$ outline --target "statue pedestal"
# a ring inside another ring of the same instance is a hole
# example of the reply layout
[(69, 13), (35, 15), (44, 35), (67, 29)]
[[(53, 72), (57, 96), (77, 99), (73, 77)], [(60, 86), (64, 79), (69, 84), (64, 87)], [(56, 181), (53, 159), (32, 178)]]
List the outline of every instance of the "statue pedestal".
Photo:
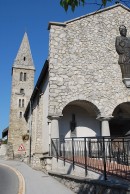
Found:
[(127, 64), (120, 64), (122, 75), (122, 80), (126, 87), (129, 88), (130, 88), (130, 64), (129, 63)]
[(122, 79), (127, 88), (130, 88), (130, 78), (124, 78)]

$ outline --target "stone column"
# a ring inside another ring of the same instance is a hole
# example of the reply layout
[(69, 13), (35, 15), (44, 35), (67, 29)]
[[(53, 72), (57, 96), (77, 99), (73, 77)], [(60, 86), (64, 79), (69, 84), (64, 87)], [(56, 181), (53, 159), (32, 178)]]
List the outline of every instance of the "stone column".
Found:
[(110, 131), (109, 124), (109, 120), (113, 117), (98, 117), (100, 118), (96, 118), (101, 121), (101, 136), (110, 136)]
[(60, 117), (58, 116), (51, 116), (51, 138), (59, 138), (59, 121)]
[[(59, 121), (60, 117), (58, 116), (52, 116), (50, 117), (51, 121), (51, 134), (50, 135), (51, 139), (56, 138), (58, 138), (58, 139), (53, 141), (55, 142), (54, 143), (57, 149), (56, 151), (54, 148), (54, 153), (53, 154), (57, 155), (57, 152), (59, 156), (60, 145), (59, 140), (58, 141), (59, 138)], [(50, 147), (50, 151), (52, 154), (52, 144)]]
[[(113, 117), (99, 117), (101, 118), (97, 118), (101, 121), (101, 136), (106, 137), (104, 136), (108, 137), (110, 136), (110, 135), (109, 120)], [(109, 146), (110, 144), (111, 146), (111, 139), (107, 138), (109, 139), (105, 138), (105, 144), (104, 142), (105, 150), (105, 151), (103, 155), (105, 158), (105, 156), (109, 156), (110, 151)], [(102, 151), (103, 153), (103, 150)]]

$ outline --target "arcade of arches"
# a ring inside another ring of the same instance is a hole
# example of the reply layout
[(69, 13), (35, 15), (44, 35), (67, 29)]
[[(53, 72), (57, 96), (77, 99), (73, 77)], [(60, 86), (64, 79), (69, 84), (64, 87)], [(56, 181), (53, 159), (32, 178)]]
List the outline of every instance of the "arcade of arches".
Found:
[(58, 121), (57, 128), (58, 126), (57, 133), (57, 138), (76, 137), (85, 137), (104, 136), (124, 136), (129, 134), (130, 124), (130, 104), (129, 102), (123, 103), (119, 105), (114, 109), (112, 117), (100, 117), (100, 112), (96, 106), (90, 102), (86, 101), (77, 100), (77, 101), (70, 102), (69, 104), (65, 106), (62, 113), (63, 113), (62, 117), (58, 118), (57, 121)]

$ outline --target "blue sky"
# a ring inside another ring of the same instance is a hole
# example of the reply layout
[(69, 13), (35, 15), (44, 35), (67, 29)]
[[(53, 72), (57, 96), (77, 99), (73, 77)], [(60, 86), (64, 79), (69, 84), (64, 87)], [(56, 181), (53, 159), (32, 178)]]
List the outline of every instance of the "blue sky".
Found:
[[(48, 39), (49, 35), (49, 31), (47, 29), (49, 21), (62, 22), (78, 17), (97, 10), (99, 8), (95, 5), (87, 5), (84, 7), (77, 8), (74, 13), (70, 10), (66, 13), (63, 9), (59, 4), (60, 0), (0, 0), (0, 86), (1, 90), (0, 101), (0, 136), (1, 138), (1, 133), (3, 129), (7, 127), (9, 123), (10, 100), (11, 88), (11, 70), (12, 66), (20, 45), (25, 31), (27, 32), (31, 48), (31, 50), (36, 70), (35, 77), (35, 84), (37, 80), (45, 60), (48, 58), (48, 45), (49, 41)], [(87, 1), (91, 2), (90, 0)]]

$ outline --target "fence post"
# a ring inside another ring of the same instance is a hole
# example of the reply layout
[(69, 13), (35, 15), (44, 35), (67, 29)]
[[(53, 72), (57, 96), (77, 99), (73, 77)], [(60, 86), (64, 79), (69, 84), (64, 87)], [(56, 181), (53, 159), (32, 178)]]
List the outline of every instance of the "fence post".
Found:
[(51, 157), (53, 154), (52, 145), (52, 141), (53, 141), (51, 138), (51, 142), (50, 146), (51, 146), (50, 151)]
[(104, 173), (104, 180), (107, 180), (106, 167), (106, 158), (105, 149), (106, 151), (105, 144), (105, 138), (103, 136), (103, 160), (104, 170), (103, 175)]
[(72, 137), (72, 153), (73, 165), (73, 171), (74, 169), (74, 141)]
[(91, 157), (91, 139), (88, 140), (89, 150), (88, 148), (89, 152), (89, 157)]
[(64, 165), (65, 167), (65, 139), (63, 139), (63, 153)]
[(111, 137), (109, 140), (109, 158), (111, 163), (111, 160), (112, 156), (111, 158), (112, 152), (112, 146)]
[(86, 142), (86, 138), (84, 138), (84, 151), (85, 163), (85, 176), (87, 176), (87, 155)]
[(123, 137), (123, 157), (124, 155), (123, 160), (125, 161), (123, 161), (126, 165), (126, 157), (124, 156), (126, 156), (125, 152), (126, 154), (125, 149), (125, 141)]
[(58, 139), (56, 139), (56, 149), (57, 161), (58, 163), (58, 156), (59, 154), (58, 155), (59, 150), (58, 146), (59, 148), (58, 143)]

